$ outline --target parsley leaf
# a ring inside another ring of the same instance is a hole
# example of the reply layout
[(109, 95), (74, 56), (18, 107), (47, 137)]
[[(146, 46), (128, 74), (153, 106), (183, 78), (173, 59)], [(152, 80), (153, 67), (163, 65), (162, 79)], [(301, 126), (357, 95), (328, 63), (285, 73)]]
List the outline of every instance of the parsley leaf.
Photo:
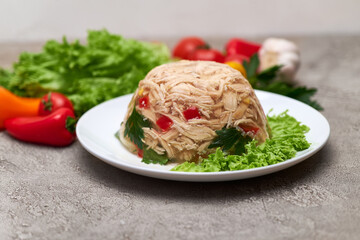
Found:
[(257, 54), (254, 54), (250, 59), (250, 61), (248, 62), (244, 60), (243, 65), (247, 73), (249, 83), (256, 89), (267, 91), (279, 94), (298, 100), (305, 103), (318, 110), (323, 110), (322, 106), (317, 102), (311, 99), (316, 92), (318, 90), (314, 88), (308, 88), (304, 86), (297, 86), (283, 82), (277, 80), (276, 77), (278, 72), (282, 66), (278, 65), (268, 68), (257, 74), (256, 71), (259, 66), (259, 59)]
[[(143, 150), (143, 157), (142, 162), (149, 164), (151, 163), (155, 164), (157, 163), (163, 165), (165, 165), (169, 160), (166, 155), (160, 155), (157, 153), (152, 149), (148, 149), (146, 145), (141, 141), (144, 137), (144, 132), (142, 128), (145, 127), (151, 127), (149, 120), (148, 120), (143, 116), (137, 112), (135, 107), (134, 107), (132, 112), (125, 124), (125, 129), (124, 134), (125, 138), (127, 135), (133, 143), (134, 142), (138, 147), (138, 148)], [(117, 137), (116, 135), (115, 133), (115, 137)]]
[(142, 128), (145, 127), (150, 127), (150, 122), (146, 119), (140, 114), (136, 111), (135, 106), (131, 114), (125, 124), (125, 129), (124, 134), (125, 138), (127, 135), (133, 143), (134, 142), (139, 148), (139, 149), (143, 149), (144, 144), (143, 144), (142, 140), (144, 137), (144, 132)]
[(225, 127), (220, 130), (217, 130), (216, 133), (218, 136), (214, 138), (214, 139), (208, 148), (214, 148), (221, 147), (223, 151), (231, 151), (235, 153), (233, 154), (240, 155), (245, 152), (245, 147), (244, 149), (245, 144), (252, 140), (249, 136), (243, 136), (242, 133), (235, 128), (225, 128)]
[(297, 87), (287, 84), (283, 82), (273, 82), (267, 85), (259, 86), (256, 88), (258, 89), (275, 93), (287, 96), (305, 103), (318, 110), (323, 110), (322, 106), (316, 101), (315, 100), (311, 100), (311, 97), (316, 93), (317, 89), (313, 88), (307, 88), (303, 86)]
[(160, 155), (152, 149), (150, 148), (151, 149), (144, 148), (143, 153), (143, 157), (142, 162), (147, 163), (145, 164), (149, 164), (151, 163), (156, 164), (165, 165), (169, 160), (166, 155)]
[(284, 65), (277, 65), (273, 66), (264, 70), (261, 72), (256, 76), (259, 82), (260, 83), (264, 83), (264, 84), (272, 80), (276, 77), (277, 73), (281, 68)]
[(259, 60), (257, 53), (256, 53), (252, 55), (249, 62), (244, 60), (243, 63), (243, 65), (246, 71), (248, 79), (256, 76), (256, 71), (260, 63)]
[(240, 135), (242, 136), (238, 138), (238, 140), (234, 146), (234, 154), (237, 155), (241, 155), (246, 152), (245, 147), (246, 144), (252, 141), (252, 139), (248, 136), (244, 136)]

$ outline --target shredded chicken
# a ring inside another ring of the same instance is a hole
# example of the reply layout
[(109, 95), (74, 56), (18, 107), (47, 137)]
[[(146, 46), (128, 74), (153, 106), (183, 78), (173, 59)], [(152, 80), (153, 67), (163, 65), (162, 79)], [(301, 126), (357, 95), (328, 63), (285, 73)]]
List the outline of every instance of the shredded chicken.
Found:
[[(210, 153), (214, 149), (208, 149), (209, 144), (217, 136), (215, 131), (225, 127), (251, 127), (260, 129), (255, 133), (247, 134), (261, 143), (269, 137), (267, 120), (263, 110), (249, 82), (236, 70), (226, 65), (214, 62), (200, 61), (180, 61), (159, 66), (150, 71), (144, 80), (140, 81), (139, 86), (133, 97), (124, 120), (126, 122), (134, 106), (136, 106), (136, 110), (151, 122), (152, 128), (144, 128), (144, 143), (155, 151), (160, 154), (166, 153), (169, 158), (181, 162), (193, 159), (198, 156)], [(174, 123), (167, 132), (163, 132), (156, 124), (156, 120), (162, 116), (168, 116)], [(182, 113), (190, 107), (196, 107), (201, 115), (201, 119), (194, 119), (186, 120)], [(144, 96), (148, 96), (150, 105), (148, 109), (137, 106), (137, 100)], [(122, 137), (125, 146), (132, 150), (130, 139)], [(121, 132), (123, 132), (124, 124), (121, 125)]]

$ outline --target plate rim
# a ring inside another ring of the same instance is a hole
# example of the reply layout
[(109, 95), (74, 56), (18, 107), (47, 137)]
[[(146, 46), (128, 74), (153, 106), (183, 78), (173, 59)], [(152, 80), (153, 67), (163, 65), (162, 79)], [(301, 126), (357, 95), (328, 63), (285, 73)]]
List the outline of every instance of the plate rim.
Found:
[[(274, 95), (278, 97), (284, 98), (288, 101), (294, 101), (303, 105), (303, 107), (310, 109), (318, 114), (326, 124), (327, 134), (324, 141), (311, 150), (311, 147), (305, 151), (308, 151), (301, 156), (296, 156), (292, 158), (276, 164), (254, 168), (241, 170), (213, 172), (180, 172), (168, 170), (143, 167), (130, 164), (119, 159), (117, 160), (109, 159), (99, 154), (88, 146), (87, 143), (86, 137), (83, 136), (79, 130), (81, 126), (91, 111), (95, 111), (100, 108), (114, 101), (119, 101), (119, 99), (131, 96), (134, 94), (129, 94), (117, 97), (104, 102), (90, 109), (84, 114), (80, 118), (77, 124), (76, 129), (77, 137), (81, 145), (91, 154), (97, 158), (113, 166), (129, 172), (145, 176), (162, 179), (180, 181), (203, 182), (211, 182), (222, 181), (237, 180), (265, 175), (286, 169), (295, 165), (309, 158), (321, 150), (325, 146), (329, 139), (331, 130), (329, 122), (324, 116), (324, 115), (315, 109), (297, 100), (278, 94), (260, 90), (255, 90), (255, 93)], [(216, 179), (208, 179), (210, 176)]]

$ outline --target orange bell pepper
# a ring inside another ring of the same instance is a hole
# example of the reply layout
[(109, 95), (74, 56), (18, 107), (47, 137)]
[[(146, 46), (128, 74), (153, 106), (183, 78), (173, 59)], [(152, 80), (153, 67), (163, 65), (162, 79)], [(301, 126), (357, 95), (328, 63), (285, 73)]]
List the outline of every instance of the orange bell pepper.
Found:
[(237, 70), (246, 78), (247, 78), (246, 70), (245, 69), (242, 64), (239, 63), (235, 61), (228, 61), (230, 62), (225, 62), (225, 64), (226, 64), (233, 68)]
[(0, 86), (0, 130), (4, 129), (4, 123), (7, 119), (15, 117), (24, 117), (37, 116), (40, 102), (41, 98), (26, 98), (17, 96), (11, 92), (4, 88)]

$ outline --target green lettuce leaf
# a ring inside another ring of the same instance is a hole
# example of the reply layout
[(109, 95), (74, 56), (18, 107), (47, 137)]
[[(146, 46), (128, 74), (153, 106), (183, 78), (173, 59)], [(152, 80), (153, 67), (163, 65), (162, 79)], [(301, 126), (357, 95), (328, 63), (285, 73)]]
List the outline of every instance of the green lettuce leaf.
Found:
[(122, 36), (111, 34), (105, 30), (99, 31), (88, 31), (87, 45), (81, 44), (78, 40), (70, 44), (64, 36), (62, 43), (50, 39), (44, 46), (42, 52), (38, 53), (29, 53), (25, 52), (20, 55), (18, 61), (13, 66), (13, 71), (8, 71), (0, 68), (0, 85), (21, 96), (32, 97), (40, 97), (50, 91), (63, 93), (73, 102), (76, 113), (79, 116), (92, 107), (102, 102), (118, 96), (134, 92), (137, 87), (139, 81), (153, 68), (157, 66), (170, 61), (170, 56), (168, 48), (164, 44), (141, 42), (136, 40), (123, 38)]

